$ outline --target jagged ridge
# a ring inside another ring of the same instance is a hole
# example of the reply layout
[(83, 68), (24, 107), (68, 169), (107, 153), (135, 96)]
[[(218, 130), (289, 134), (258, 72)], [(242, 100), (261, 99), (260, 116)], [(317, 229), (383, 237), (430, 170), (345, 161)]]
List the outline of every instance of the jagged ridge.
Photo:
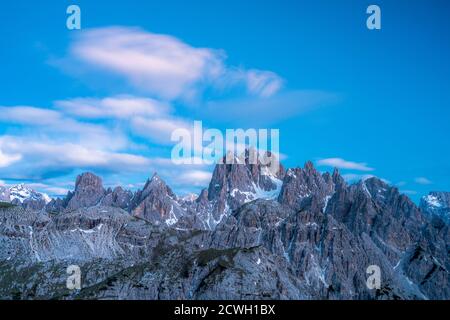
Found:
[[(309, 161), (304, 167), (268, 173), (262, 164), (251, 165), (246, 161), (237, 164), (216, 166), (210, 185), (195, 200), (179, 199), (156, 173), (142, 189), (134, 193), (119, 188), (105, 190), (99, 177), (87, 172), (77, 178), (75, 190), (62, 199), (53, 200), (42, 210), (17, 207), (0, 209), (0, 256), (3, 278), (0, 287), (0, 298), (12, 298), (20, 287), (20, 297), (60, 298), (207, 299), (444, 299), (450, 298), (449, 279), (450, 264), (448, 257), (449, 233), (448, 224), (438, 215), (426, 215), (406, 196), (377, 178), (371, 178), (353, 185), (346, 184), (338, 172), (320, 174)], [(70, 292), (64, 288), (64, 275), (51, 270), (67, 263), (76, 263), (82, 266), (86, 278), (81, 292)], [(376, 264), (382, 271), (382, 287), (376, 291), (366, 288), (366, 267)], [(17, 269), (24, 270), (41, 267), (40, 278), (26, 276)], [(40, 284), (40, 292), (32, 289), (37, 280)], [(96, 266), (101, 258), (102, 273)]]

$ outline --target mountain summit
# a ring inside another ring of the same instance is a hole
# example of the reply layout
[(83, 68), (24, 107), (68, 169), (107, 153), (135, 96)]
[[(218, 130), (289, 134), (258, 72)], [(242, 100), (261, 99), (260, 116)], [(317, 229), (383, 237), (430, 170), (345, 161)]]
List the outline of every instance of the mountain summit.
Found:
[(35, 210), (39, 210), (44, 208), (51, 200), (51, 199), (47, 194), (38, 192), (34, 190), (25, 184), (19, 184), (8, 187), (4, 186), (0, 186), (0, 202), (9, 202), (16, 205), (21, 205), (28, 208)]

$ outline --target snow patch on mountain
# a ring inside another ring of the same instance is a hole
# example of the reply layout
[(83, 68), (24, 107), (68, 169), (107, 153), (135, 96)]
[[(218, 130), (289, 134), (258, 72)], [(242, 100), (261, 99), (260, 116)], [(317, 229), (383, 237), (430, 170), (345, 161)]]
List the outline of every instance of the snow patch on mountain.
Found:
[(450, 223), (450, 192), (430, 192), (430, 194), (425, 196), (421, 198), (420, 207), (422, 211), (426, 213), (430, 216), (437, 216), (444, 220), (445, 222)]
[(14, 200), (18, 200), (21, 204), (22, 203), (26, 200), (30, 200), (37, 201), (44, 200), (46, 204), (50, 202), (52, 200), (51, 199), (48, 195), (44, 193), (40, 193), (32, 189), (24, 184), (19, 184), (9, 188), (10, 197), (10, 201), (13, 202)]
[(437, 197), (433, 195), (428, 195), (424, 197), (424, 201), (430, 206), (439, 208), (443, 206), (442, 205)]

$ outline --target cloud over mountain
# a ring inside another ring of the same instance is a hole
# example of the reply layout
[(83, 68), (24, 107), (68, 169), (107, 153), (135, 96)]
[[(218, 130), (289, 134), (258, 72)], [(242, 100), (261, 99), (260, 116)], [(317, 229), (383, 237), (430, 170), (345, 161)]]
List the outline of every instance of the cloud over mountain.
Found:
[(373, 171), (374, 169), (375, 168), (368, 167), (367, 163), (361, 163), (345, 160), (341, 158), (329, 158), (325, 159), (321, 159), (317, 161), (317, 165), (319, 166), (323, 166), (334, 167), (341, 169), (350, 169), (360, 171)]

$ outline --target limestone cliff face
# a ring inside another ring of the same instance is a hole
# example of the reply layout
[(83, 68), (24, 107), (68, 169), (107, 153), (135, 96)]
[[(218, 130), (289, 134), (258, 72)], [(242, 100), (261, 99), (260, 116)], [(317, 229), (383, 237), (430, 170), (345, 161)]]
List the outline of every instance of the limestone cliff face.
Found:
[(178, 201), (177, 197), (173, 192), (159, 176), (156, 173), (146, 184), (142, 191), (138, 191), (133, 200), (132, 207), (132, 214), (137, 217), (143, 218), (156, 224), (164, 223), (169, 226), (176, 224), (181, 216), (183, 215), (183, 211)]
[(91, 173), (85, 173), (77, 177), (75, 188), (74, 192), (68, 196), (67, 210), (75, 210), (79, 208), (88, 207), (98, 204), (105, 194), (105, 189), (103, 188), (102, 179), (99, 177)]
[(326, 207), (328, 201), (335, 189), (335, 183), (328, 173), (322, 175), (316, 170), (311, 162), (307, 162), (303, 168), (289, 169), (284, 178), (280, 194), (279, 193), (278, 201), (283, 204), (299, 210), (305, 207), (312, 207), (316, 210), (321, 211)]
[(212, 229), (228, 214), (242, 205), (248, 202), (258, 199), (276, 199), (279, 194), (285, 172), (282, 165), (275, 166), (271, 163), (279, 161), (273, 154), (265, 154), (261, 155), (262, 159), (257, 156), (255, 150), (248, 150), (240, 157), (235, 157), (231, 160), (224, 156), (223, 163), (216, 165), (208, 189), (208, 199), (212, 205), (211, 214), (207, 215), (208, 224)]
[[(210, 185), (196, 197), (181, 200), (157, 174), (148, 180), (143, 189), (133, 193), (119, 187), (105, 190), (99, 177), (89, 173), (78, 176), (74, 191), (64, 198), (53, 200), (42, 210), (20, 204), (0, 207), (0, 298), (45, 299), (260, 299), (450, 299), (450, 260), (448, 254), (450, 231), (442, 214), (434, 212), (425, 203), (420, 210), (407, 196), (375, 177), (350, 185), (345, 183), (338, 171), (320, 174), (309, 161), (304, 167), (272, 172), (263, 163), (249, 164), (247, 153), (240, 163), (216, 165)], [(82, 290), (70, 291), (65, 287), (66, 277), (65, 269), (70, 263), (81, 266), (83, 277)], [(379, 265), (382, 278), (380, 290), (366, 287), (367, 269), (371, 265)], [(444, 206), (446, 197), (432, 193), (440, 202), (432, 201), (433, 207)]]

